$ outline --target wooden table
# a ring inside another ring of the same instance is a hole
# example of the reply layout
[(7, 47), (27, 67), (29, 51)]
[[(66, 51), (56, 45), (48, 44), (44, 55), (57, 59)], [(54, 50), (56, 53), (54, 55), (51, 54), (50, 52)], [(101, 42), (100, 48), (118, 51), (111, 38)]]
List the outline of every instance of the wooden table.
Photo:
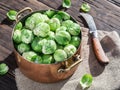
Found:
[[(15, 60), (13, 52), (13, 46), (11, 41), (11, 37), (12, 29), (15, 23), (16, 22), (12, 22), (7, 19), (6, 14), (9, 10), (13, 9), (18, 11), (24, 8), (25, 7), (30, 7), (34, 10), (52, 9), (56, 9), (61, 10), (62, 8), (61, 6), (62, 0), (0, 0), (0, 37), (0, 63), (5, 62), (10, 68), (9, 73), (4, 76), (0, 76), (0, 90), (17, 90), (16, 83), (15, 84), (14, 73), (13, 75), (14, 70), (17, 66)], [(102, 30), (111, 31), (115, 30), (116, 31), (120, 34), (120, 0), (71, 0), (72, 2), (72, 6), (68, 9), (65, 11), (67, 12), (72, 16), (79, 22), (81, 26), (87, 27), (85, 23), (84, 24), (84, 20), (80, 17), (79, 13), (79, 9), (82, 3), (85, 2), (89, 3), (92, 9), (91, 8), (90, 14), (93, 16), (96, 23), (98, 29)]]

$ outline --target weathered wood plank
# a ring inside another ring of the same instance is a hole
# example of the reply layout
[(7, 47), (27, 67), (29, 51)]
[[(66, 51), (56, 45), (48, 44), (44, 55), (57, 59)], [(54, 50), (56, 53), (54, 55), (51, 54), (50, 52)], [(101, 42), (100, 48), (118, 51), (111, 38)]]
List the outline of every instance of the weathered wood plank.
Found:
[(4, 60), (11, 52), (12, 54), (13, 47), (11, 37), (12, 30), (9, 26), (5, 25), (0, 25), (0, 61)]
[(115, 5), (116, 5), (120, 7), (120, 0), (106, 0), (114, 4)]

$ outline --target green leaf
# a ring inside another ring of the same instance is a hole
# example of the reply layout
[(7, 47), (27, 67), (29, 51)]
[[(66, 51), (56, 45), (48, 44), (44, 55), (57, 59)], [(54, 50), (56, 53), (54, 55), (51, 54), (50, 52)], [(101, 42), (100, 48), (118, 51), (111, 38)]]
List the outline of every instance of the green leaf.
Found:
[(7, 15), (10, 20), (16, 20), (17, 11), (13, 10), (9, 10), (11, 11), (7, 12)]
[(62, 5), (63, 7), (68, 8), (71, 6), (71, 0), (63, 0)]
[(81, 10), (85, 12), (89, 12), (91, 8), (88, 3), (83, 3), (81, 6)]
[(80, 81), (80, 85), (82, 86), (83, 90), (91, 86), (93, 79), (92, 75), (88, 74), (87, 74), (83, 75), (83, 76)]
[(7, 65), (5, 63), (1, 63), (0, 66), (0, 75), (3, 75), (7, 73), (9, 69)]
[(23, 25), (22, 24), (21, 22), (18, 22), (15, 27), (15, 30), (21, 30)]

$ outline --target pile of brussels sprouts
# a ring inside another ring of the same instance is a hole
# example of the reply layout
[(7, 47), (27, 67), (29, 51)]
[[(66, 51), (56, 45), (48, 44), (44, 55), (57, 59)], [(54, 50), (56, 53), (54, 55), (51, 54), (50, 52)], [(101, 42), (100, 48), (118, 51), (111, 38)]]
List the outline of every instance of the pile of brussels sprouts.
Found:
[(26, 60), (37, 63), (42, 64), (49, 64), (59, 62), (66, 60), (72, 56), (73, 55), (74, 55), (78, 48), (81, 40), (80, 38), (80, 34), (81, 30), (80, 25), (74, 22), (71, 18), (69, 14), (63, 11), (60, 11), (48, 10), (41, 13), (39, 12), (34, 13), (30, 16), (23, 22), (18, 22), (16, 26), (15, 27), (13, 34), (13, 39), (14, 45), (16, 49)]

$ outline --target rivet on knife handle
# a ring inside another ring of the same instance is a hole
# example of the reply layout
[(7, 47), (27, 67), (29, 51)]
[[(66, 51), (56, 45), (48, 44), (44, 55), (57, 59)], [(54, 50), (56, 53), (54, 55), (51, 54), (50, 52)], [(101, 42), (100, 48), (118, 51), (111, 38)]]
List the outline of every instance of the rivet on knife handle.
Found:
[(97, 39), (99, 38), (92, 38), (93, 44), (94, 52), (96, 56), (99, 61), (99, 62), (103, 63), (107, 63), (105, 64), (109, 63), (109, 60), (105, 54), (99, 40)]

